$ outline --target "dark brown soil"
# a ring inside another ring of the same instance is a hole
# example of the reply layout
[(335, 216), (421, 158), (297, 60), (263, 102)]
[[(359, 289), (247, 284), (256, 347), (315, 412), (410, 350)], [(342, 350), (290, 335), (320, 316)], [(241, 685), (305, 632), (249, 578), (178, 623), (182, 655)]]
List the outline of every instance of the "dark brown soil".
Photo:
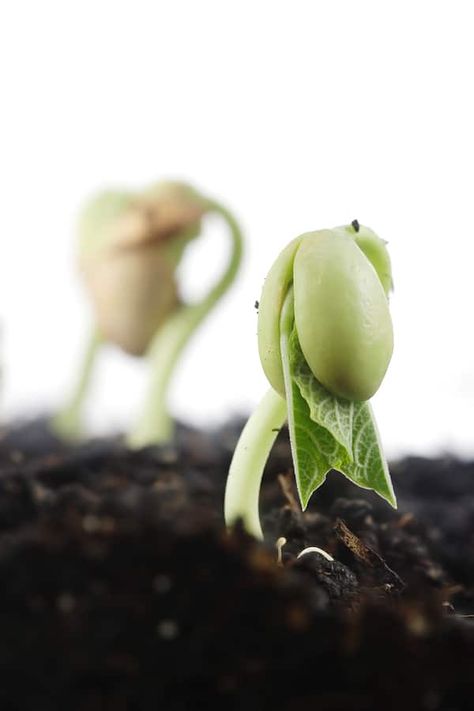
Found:
[[(474, 465), (449, 458), (442, 460), (406, 459), (391, 466), (400, 508), (395, 512), (374, 496), (353, 486), (341, 476), (333, 473), (303, 516), (298, 509), (290, 473), (291, 460), (286, 435), (282, 432), (273, 453), (264, 482), (261, 503), (267, 542), (262, 546), (238, 531), (229, 537), (222, 527), (222, 500), (228, 464), (240, 427), (238, 423), (207, 434), (180, 427), (176, 447), (129, 452), (116, 440), (94, 441), (72, 450), (57, 443), (41, 421), (1, 433), (0, 450), (0, 711), (191, 711), (219, 707), (228, 711), (292, 710), (377, 711), (408, 709), (455, 711), (474, 709), (474, 600)], [(333, 562), (314, 552), (296, 560), (296, 555), (307, 546), (318, 546), (333, 556)], [(284, 535), (283, 565), (278, 566), (275, 540)]]

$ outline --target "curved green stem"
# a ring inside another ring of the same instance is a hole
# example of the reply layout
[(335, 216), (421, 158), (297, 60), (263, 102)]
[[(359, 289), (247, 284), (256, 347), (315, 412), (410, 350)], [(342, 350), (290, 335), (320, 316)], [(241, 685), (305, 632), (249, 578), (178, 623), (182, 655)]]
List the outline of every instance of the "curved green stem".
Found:
[(220, 204), (208, 201), (207, 204), (208, 212), (215, 213), (221, 216), (229, 226), (232, 242), (232, 249), (229, 262), (222, 276), (203, 300), (196, 304), (186, 305), (180, 308), (162, 327), (153, 339), (147, 354), (151, 370), (151, 379), (142, 415), (127, 439), (128, 446), (138, 448), (150, 445), (164, 443), (172, 439), (173, 427), (167, 408), (167, 393), (171, 377), (180, 355), (190, 338), (210, 311), (227, 290), (235, 279), (242, 257), (242, 234), (234, 217)]
[(277, 435), (287, 418), (287, 405), (285, 400), (271, 388), (267, 393), (249, 419), (243, 430), (234, 453), (230, 468), (226, 487), (224, 507), (226, 525), (230, 526), (240, 518), (246, 530), (256, 537), (262, 539), (263, 535), (259, 515), (259, 495), (262, 477), (268, 457)]
[(82, 415), (83, 403), (88, 391), (95, 361), (99, 348), (103, 341), (96, 328), (91, 333), (82, 362), (79, 377), (69, 400), (63, 408), (56, 414), (51, 423), (53, 431), (59, 436), (63, 438), (72, 440), (79, 439), (82, 434)]

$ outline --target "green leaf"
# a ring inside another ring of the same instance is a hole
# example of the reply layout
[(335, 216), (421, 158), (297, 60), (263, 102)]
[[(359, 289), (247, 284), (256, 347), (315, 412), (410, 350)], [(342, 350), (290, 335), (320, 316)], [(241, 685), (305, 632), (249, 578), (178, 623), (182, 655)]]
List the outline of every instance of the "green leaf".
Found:
[(333, 396), (315, 378), (303, 356), (293, 322), (288, 317), (281, 320), (281, 351), (288, 411), (288, 421), (297, 486), (303, 510), (307, 507), (310, 498), (316, 489), (324, 483), (329, 470), (336, 469), (360, 487), (373, 490), (395, 507), (396, 501), (372, 411), (368, 402), (356, 403)]
[(310, 418), (309, 408), (298, 387), (293, 377), (290, 360), (290, 340), (294, 324), (294, 307), (293, 292), (292, 287), (288, 292), (282, 307), (280, 319), (280, 340), (281, 356), (288, 415), (288, 423), (295, 475), (299, 496), (304, 511), (307, 505), (312, 492), (324, 482), (327, 473), (332, 466), (328, 463), (337, 453), (331, 451), (334, 447), (335, 439), (325, 430), (317, 426)]
[(340, 471), (360, 487), (373, 490), (383, 498), (395, 508), (397, 504), (386, 460), (383, 451), (373, 412), (369, 402), (354, 403), (353, 428), (353, 462), (348, 464)]
[(288, 413), (288, 421), (294, 461), (297, 486), (303, 510), (307, 507), (312, 493), (323, 484), (329, 471), (337, 465), (342, 466), (343, 450), (329, 432), (312, 421), (310, 417), (308, 405), (302, 396), (297, 384), (292, 381), (294, 407)]
[(312, 421), (328, 431), (344, 449), (349, 460), (353, 461), (352, 447), (354, 402), (333, 395), (315, 378), (304, 358), (298, 339), (296, 328), (293, 328), (289, 343), (289, 352), (291, 376), (296, 382), (303, 397), (309, 406), (310, 416)]

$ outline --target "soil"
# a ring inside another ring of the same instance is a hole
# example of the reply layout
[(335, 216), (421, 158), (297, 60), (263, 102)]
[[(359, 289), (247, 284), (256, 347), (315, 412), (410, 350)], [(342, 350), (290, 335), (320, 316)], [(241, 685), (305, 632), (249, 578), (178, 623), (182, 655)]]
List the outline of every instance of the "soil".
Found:
[[(261, 500), (266, 543), (261, 545), (238, 530), (228, 536), (222, 523), (222, 503), (227, 469), (242, 423), (236, 422), (209, 433), (179, 427), (175, 446), (130, 452), (116, 439), (90, 441), (74, 448), (63, 446), (49, 433), (46, 422), (36, 421), (2, 431), (0, 442), (0, 711), (192, 711), (220, 706), (228, 711), (292, 710), (369, 711), (408, 709), (455, 711), (474, 708), (474, 464), (449, 457), (437, 460), (409, 458), (390, 466), (400, 506), (397, 511), (334, 472), (314, 496), (306, 513), (300, 513), (291, 476), (291, 459), (286, 431), (280, 434), (265, 475)], [(320, 547), (335, 560), (312, 551), (297, 559), (297, 555), (308, 546)], [(281, 535), (287, 539), (279, 565), (275, 543)]]

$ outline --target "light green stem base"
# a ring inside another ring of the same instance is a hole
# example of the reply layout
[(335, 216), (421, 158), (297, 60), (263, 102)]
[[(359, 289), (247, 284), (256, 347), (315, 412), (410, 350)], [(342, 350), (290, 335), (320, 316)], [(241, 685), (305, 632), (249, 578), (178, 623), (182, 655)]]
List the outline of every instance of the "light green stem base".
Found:
[(90, 336), (86, 350), (84, 354), (81, 366), (79, 378), (73, 391), (68, 403), (58, 412), (51, 422), (52, 429), (58, 436), (65, 439), (74, 440), (80, 439), (83, 433), (82, 418), (83, 403), (88, 391), (98, 350), (102, 343), (102, 340), (98, 332), (94, 329)]
[(261, 482), (266, 462), (277, 435), (286, 420), (287, 414), (287, 405), (285, 400), (273, 390), (269, 390), (260, 403), (246, 424), (238, 442), (231, 464), (226, 487), (224, 507), (226, 526), (232, 526), (238, 519), (242, 520), (245, 530), (257, 538), (262, 539), (263, 535), (259, 515), (259, 497)]
[(230, 228), (232, 243), (232, 250), (230, 259), (224, 274), (201, 302), (181, 307), (156, 334), (147, 354), (151, 373), (151, 379), (143, 411), (140, 418), (127, 439), (128, 447), (136, 448), (165, 443), (173, 438), (173, 425), (167, 409), (167, 393), (171, 378), (182, 351), (203, 320), (234, 281), (242, 258), (242, 237), (240, 229), (234, 217), (222, 206), (214, 202), (207, 202), (207, 212), (219, 214)]
[(167, 321), (154, 338), (147, 354), (151, 377), (143, 410), (140, 418), (127, 438), (127, 443), (130, 448), (137, 448), (169, 442), (173, 436), (173, 423), (167, 409), (167, 394), (169, 383), (179, 356), (190, 336), (202, 319), (199, 306), (184, 306)]

